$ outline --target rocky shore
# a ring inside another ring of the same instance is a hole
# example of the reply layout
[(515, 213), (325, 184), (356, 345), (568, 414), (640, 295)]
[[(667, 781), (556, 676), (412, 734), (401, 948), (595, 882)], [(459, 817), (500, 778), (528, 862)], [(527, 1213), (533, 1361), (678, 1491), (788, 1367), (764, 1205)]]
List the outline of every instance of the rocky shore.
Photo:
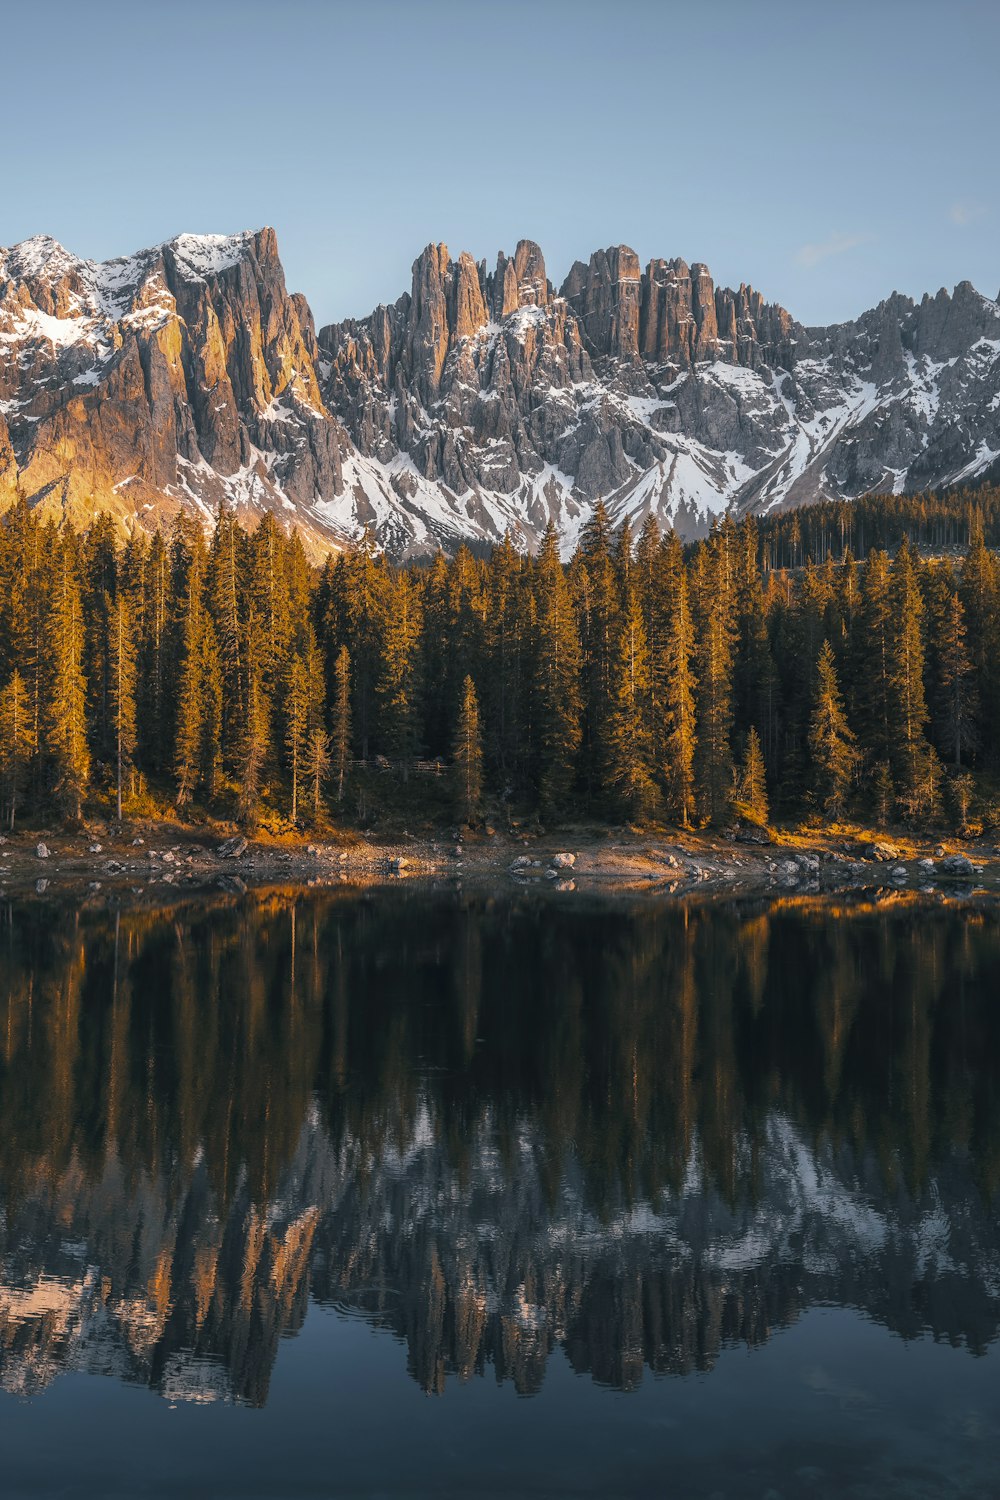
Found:
[(551, 833), (450, 830), (450, 837), (349, 835), (340, 840), (289, 843), (186, 828), (167, 823), (142, 823), (119, 829), (48, 834), (26, 833), (0, 838), (0, 894), (92, 894), (127, 889), (136, 893), (218, 887), (235, 893), (253, 884), (360, 885), (415, 881), (547, 887), (567, 896), (575, 891), (681, 893), (693, 891), (818, 893), (875, 888), (931, 894), (973, 890), (1000, 893), (1000, 851), (992, 841), (898, 839), (856, 834), (730, 832), (726, 834), (575, 827)]

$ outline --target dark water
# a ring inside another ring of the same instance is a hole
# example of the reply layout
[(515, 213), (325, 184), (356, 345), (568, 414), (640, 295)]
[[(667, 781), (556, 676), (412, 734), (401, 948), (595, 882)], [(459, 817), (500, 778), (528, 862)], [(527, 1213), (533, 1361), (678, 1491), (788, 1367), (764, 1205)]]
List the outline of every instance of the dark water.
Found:
[(563, 897), (425, 895), (281, 890), (155, 910), (88, 911), (41, 902), (0, 908), (0, 1493), (4, 1496), (647, 1495), (689, 1497), (998, 1496), (1000, 1488), (1000, 913), (911, 903), (575, 905)]

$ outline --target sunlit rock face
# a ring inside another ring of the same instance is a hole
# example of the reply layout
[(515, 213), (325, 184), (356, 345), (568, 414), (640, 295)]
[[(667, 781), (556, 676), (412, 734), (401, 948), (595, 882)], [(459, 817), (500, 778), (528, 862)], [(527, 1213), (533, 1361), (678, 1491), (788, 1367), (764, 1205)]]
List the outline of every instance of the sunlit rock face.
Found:
[(309, 534), (329, 545), (333, 534), (313, 508), (317, 498), (342, 492), (341, 453), (351, 446), (320, 396), (314, 361), (315, 339), (308, 308), (286, 291), (274, 231), (228, 236), (181, 236), (160, 246), (105, 264), (82, 261), (43, 236), (0, 253), (0, 484), (84, 525), (102, 508), (124, 521), (163, 522), (180, 509), (192, 509), (208, 518), (223, 500), (249, 521), (271, 510), (286, 522), (294, 515)]
[(568, 553), (598, 499), (637, 525), (649, 514), (688, 537), (700, 534), (723, 512), (759, 512), (825, 497), (966, 483), (992, 472), (1000, 458), (1000, 308), (966, 283), (916, 304), (897, 293), (853, 323), (808, 330), (750, 286), (717, 288), (705, 264), (656, 258), (643, 267), (629, 246), (612, 246), (574, 264), (557, 291), (539, 246), (525, 239), (492, 265), (430, 244), (413, 264), (411, 289), (389, 307), (316, 331), (305, 299), (286, 290), (273, 229), (223, 236), (188, 235), (103, 265), (81, 260), (44, 235), (0, 252), (0, 505), (23, 492), (32, 502), (85, 523), (101, 508), (128, 525), (156, 526), (185, 508), (209, 521), (223, 501), (250, 523), (268, 511), (299, 527), (314, 556), (370, 528), (397, 558), (497, 541), (508, 530), (519, 545), (533, 548), (551, 521)]
[(554, 1354), (600, 1382), (630, 1390), (648, 1374), (710, 1371), (732, 1345), (759, 1345), (814, 1304), (850, 1305), (905, 1338), (930, 1333), (980, 1351), (997, 1336), (999, 1069), (993, 982), (1000, 943), (995, 917), (918, 909), (807, 911), (793, 903), (742, 913), (692, 901), (659, 911), (557, 914), (517, 894), (510, 900), (384, 898), (271, 893), (109, 917), (21, 909), (0, 952), (0, 1390), (30, 1396), (70, 1369), (148, 1385), (170, 1400), (265, 1402), (282, 1337), (296, 1334), (318, 1301), (396, 1335), (411, 1376), (428, 1392), (489, 1371), (527, 1394), (539, 1389)]

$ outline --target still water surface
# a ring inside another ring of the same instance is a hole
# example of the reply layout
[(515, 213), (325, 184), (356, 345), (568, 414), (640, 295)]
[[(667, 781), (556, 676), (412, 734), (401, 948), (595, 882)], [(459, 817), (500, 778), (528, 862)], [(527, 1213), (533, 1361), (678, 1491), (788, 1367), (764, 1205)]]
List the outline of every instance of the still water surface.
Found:
[(914, 903), (589, 903), (504, 894), (279, 890), (154, 909), (91, 910), (37, 901), (0, 909), (0, 1494), (18, 1496), (635, 1495), (744, 1498), (998, 1496), (1000, 1459), (1000, 912)]

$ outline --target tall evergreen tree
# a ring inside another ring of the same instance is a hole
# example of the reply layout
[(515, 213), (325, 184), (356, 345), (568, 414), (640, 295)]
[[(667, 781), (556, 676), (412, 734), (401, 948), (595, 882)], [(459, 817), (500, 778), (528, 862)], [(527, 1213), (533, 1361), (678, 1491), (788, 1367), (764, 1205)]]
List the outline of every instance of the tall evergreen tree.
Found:
[(387, 754), (395, 761), (404, 785), (408, 779), (418, 750), (420, 733), (419, 668), (420, 607), (416, 586), (406, 573), (400, 573), (389, 580), (382, 633), (382, 655), (379, 685), (380, 735)]
[(342, 645), (337, 655), (335, 670), (335, 688), (333, 704), (333, 722), (331, 739), (333, 771), (337, 785), (337, 802), (343, 801), (345, 784), (350, 757), (352, 736), (351, 715), (351, 661), (347, 647)]
[(47, 634), (50, 645), (49, 670), (45, 708), (44, 743), (52, 774), (53, 786), (64, 816), (71, 822), (79, 822), (90, 769), (86, 714), (87, 692), (82, 666), (84, 637), (77, 537), (66, 526), (60, 534), (56, 552), (52, 594), (49, 602)]
[(938, 666), (938, 685), (936, 718), (939, 742), (944, 753), (951, 758), (956, 774), (979, 747), (977, 702), (973, 664), (967, 648), (964, 609), (960, 592), (951, 591), (942, 614), (937, 634), (936, 651)]
[(809, 747), (812, 769), (812, 785), (815, 796), (828, 815), (838, 817), (842, 815), (849, 797), (859, 758), (854, 738), (847, 721), (837, 676), (834, 652), (829, 641), (823, 641), (816, 670), (816, 683), (809, 729)]
[(650, 685), (649, 658), (642, 615), (635, 591), (626, 577), (624, 603), (622, 607), (611, 684), (611, 700), (606, 739), (607, 759), (604, 777), (606, 785), (613, 790), (624, 811), (639, 818), (649, 815), (655, 798), (655, 786), (652, 774), (652, 740), (649, 732), (647, 714)]
[(298, 818), (298, 791), (310, 735), (311, 701), (309, 674), (305, 663), (299, 654), (294, 654), (291, 659), (288, 671), (284, 697), (285, 745), (291, 778), (291, 797), (290, 816), (294, 823)]
[(566, 806), (574, 784), (582, 735), (581, 648), (571, 596), (559, 554), (556, 530), (550, 521), (544, 534), (535, 572), (536, 639), (533, 716), (537, 739), (537, 788), (540, 805), (547, 814)]
[(677, 540), (673, 538), (672, 545), (676, 547), (668, 620), (661, 664), (662, 738), (661, 775), (669, 813), (687, 829), (694, 815), (695, 799), (696, 706), (695, 697), (697, 682), (693, 667), (695, 653), (693, 627), (689, 605), (687, 577)]
[(733, 785), (733, 756), (730, 735), (732, 723), (732, 650), (724, 600), (715, 597), (702, 620), (702, 633), (697, 660), (697, 743), (699, 747), (699, 762), (697, 766), (697, 789), (702, 816), (711, 823), (718, 823), (726, 817)]
[(739, 810), (755, 822), (766, 825), (769, 815), (769, 806), (766, 782), (766, 770), (760, 738), (755, 727), (751, 726), (746, 737), (746, 743), (743, 761), (739, 774), (737, 787)]
[(467, 675), (463, 684), (462, 698), (455, 735), (453, 758), (453, 772), (455, 780), (456, 813), (464, 823), (470, 823), (478, 816), (482, 794), (482, 745), (480, 727), (479, 706), (474, 681)]
[(131, 612), (125, 598), (120, 594), (114, 600), (105, 595), (104, 612), (107, 622), (107, 646), (108, 708), (114, 753), (117, 819), (121, 821), (123, 813), (123, 788), (126, 775), (131, 776), (136, 746), (136, 713), (135, 690), (136, 656)]
[(31, 762), (37, 747), (28, 693), (24, 682), (16, 668), (0, 695), (0, 789), (6, 826), (13, 831), (17, 811), (20, 806), (28, 785)]
[(923, 602), (919, 585), (915, 554), (904, 539), (893, 562), (889, 600), (891, 617), (889, 684), (890, 695), (889, 720), (891, 726), (890, 757), (898, 800), (904, 811), (911, 817), (931, 817), (938, 808), (940, 771), (934, 750), (928, 743), (925, 732), (929, 719), (924, 686), (924, 649), (922, 635)]

